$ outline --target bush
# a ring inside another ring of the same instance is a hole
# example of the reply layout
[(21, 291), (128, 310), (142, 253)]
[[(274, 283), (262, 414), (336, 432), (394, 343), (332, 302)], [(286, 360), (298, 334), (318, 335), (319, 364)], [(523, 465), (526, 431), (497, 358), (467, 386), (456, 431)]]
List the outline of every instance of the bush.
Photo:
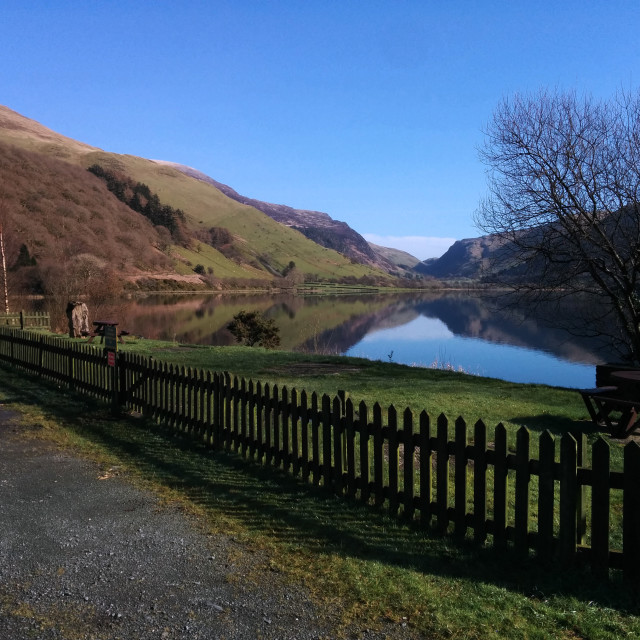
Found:
[(249, 346), (253, 346), (258, 345), (267, 348), (274, 348), (280, 345), (279, 329), (275, 324), (273, 319), (265, 317), (263, 313), (258, 311), (252, 311), (248, 312), (243, 310), (236, 314), (227, 328), (239, 343)]

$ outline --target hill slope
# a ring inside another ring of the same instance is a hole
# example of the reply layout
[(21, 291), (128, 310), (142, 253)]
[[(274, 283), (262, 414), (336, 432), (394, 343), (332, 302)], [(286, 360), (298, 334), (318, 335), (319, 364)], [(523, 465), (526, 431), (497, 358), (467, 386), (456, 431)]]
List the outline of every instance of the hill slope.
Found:
[[(308, 277), (335, 278), (373, 276), (384, 277), (381, 271), (364, 264), (354, 264), (350, 258), (315, 243), (293, 228), (279, 223), (255, 208), (230, 198), (214, 185), (194, 178), (172, 167), (134, 156), (113, 154), (63, 136), (0, 105), (0, 155), (5, 159), (0, 170), (0, 184), (17, 246), (24, 244), (39, 264), (56, 262), (62, 238), (68, 247), (68, 255), (85, 254), (114, 270), (119, 277), (138, 278), (145, 274), (152, 277), (179, 278), (198, 281), (215, 279), (258, 280), (266, 281), (283, 272), (294, 262), (297, 272)], [(100, 180), (84, 170), (95, 164), (135, 182), (145, 183), (163, 204), (184, 210), (186, 227), (194, 240), (163, 248), (165, 234), (106, 190)], [(229, 241), (220, 247), (199, 239), (208, 238), (211, 227), (228, 230)], [(199, 265), (208, 278), (194, 275), (194, 265)], [(103, 205), (110, 210), (99, 214)]]
[(369, 242), (369, 244), (373, 251), (387, 262), (392, 264), (394, 267), (406, 270), (412, 270), (422, 262), (419, 259), (412, 255), (404, 251), (397, 249), (385, 247)]
[(489, 269), (497, 251), (504, 246), (504, 241), (496, 236), (485, 236), (477, 238), (465, 239), (457, 241), (439, 258), (427, 260), (413, 267), (419, 273), (437, 278), (449, 279), (466, 278), (473, 280), (481, 279), (485, 273)]
[(221, 183), (195, 169), (180, 164), (163, 161), (155, 161), (160, 164), (173, 167), (187, 175), (212, 185), (230, 198), (238, 202), (255, 208), (264, 213), (277, 222), (297, 230), (307, 237), (323, 247), (333, 249), (357, 262), (386, 270), (394, 269), (393, 265), (380, 254), (376, 253), (366, 240), (346, 223), (332, 219), (327, 213), (316, 211), (295, 209), (286, 205), (268, 203), (241, 195), (227, 185)]

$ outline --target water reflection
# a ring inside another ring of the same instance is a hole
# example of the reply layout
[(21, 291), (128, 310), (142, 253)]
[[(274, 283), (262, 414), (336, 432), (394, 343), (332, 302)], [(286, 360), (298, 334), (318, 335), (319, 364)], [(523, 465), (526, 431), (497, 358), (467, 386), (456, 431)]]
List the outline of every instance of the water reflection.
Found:
[(474, 373), (517, 381), (540, 382), (570, 386), (593, 386), (593, 365), (613, 358), (597, 341), (572, 337), (562, 330), (549, 328), (524, 310), (506, 312), (499, 309), (495, 298), (461, 293), (423, 294), (300, 297), (291, 295), (223, 294), (204, 296), (151, 295), (146, 297), (119, 301), (92, 311), (91, 315), (114, 318), (131, 333), (150, 338), (211, 345), (230, 345), (235, 341), (225, 328), (237, 311), (258, 309), (272, 317), (280, 328), (283, 348), (318, 353), (347, 354), (423, 366), (450, 366)]

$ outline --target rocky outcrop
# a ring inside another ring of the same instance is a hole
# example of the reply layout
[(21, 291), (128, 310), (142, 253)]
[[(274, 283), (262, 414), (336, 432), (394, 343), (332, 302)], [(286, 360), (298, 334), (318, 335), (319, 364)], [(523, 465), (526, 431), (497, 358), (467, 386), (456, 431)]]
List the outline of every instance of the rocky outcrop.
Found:
[(491, 269), (493, 259), (500, 248), (504, 246), (504, 240), (494, 235), (456, 241), (440, 258), (427, 260), (414, 267), (417, 272), (437, 278), (464, 278), (479, 280)]

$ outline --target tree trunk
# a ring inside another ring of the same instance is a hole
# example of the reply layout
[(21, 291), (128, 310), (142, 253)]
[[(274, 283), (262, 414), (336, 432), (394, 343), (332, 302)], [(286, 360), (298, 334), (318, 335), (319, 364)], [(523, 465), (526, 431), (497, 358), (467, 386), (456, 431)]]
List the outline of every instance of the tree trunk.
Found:
[(3, 228), (4, 227), (0, 226), (0, 250), (2, 274), (4, 293), (5, 313), (10, 313), (9, 304), (8, 291), (7, 276), (6, 259)]

